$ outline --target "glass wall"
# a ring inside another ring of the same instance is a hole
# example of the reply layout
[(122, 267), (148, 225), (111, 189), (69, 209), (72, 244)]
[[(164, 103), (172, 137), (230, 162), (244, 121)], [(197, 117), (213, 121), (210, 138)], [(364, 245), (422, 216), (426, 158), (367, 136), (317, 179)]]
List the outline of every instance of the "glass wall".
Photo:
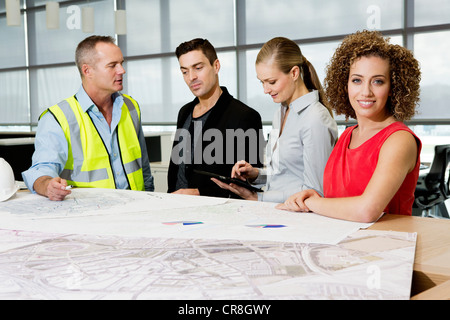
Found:
[(446, 54), (450, 52), (450, 31), (442, 31), (440, 32), (435, 32), (416, 34), (414, 37), (414, 52), (416, 57), (420, 62), (422, 74), (421, 87), (421, 102), (417, 119), (435, 119), (448, 118), (450, 110), (449, 106), (447, 102), (450, 98), (450, 60)]
[[(84, 38), (93, 34), (110, 35), (116, 37), (126, 60), (126, 81), (124, 91), (134, 97), (141, 105), (145, 128), (159, 128), (174, 124), (180, 107), (194, 98), (183, 81), (174, 52), (179, 43), (198, 37), (209, 39), (216, 48), (221, 62), (220, 83), (228, 87), (231, 94), (259, 111), (269, 127), (276, 106), (264, 93), (255, 73), (254, 62), (258, 51), (264, 42), (276, 36), (283, 36), (296, 40), (304, 54), (313, 64), (321, 80), (325, 77), (325, 68), (335, 49), (345, 35), (364, 29), (375, 29), (390, 37), (392, 42), (403, 45), (412, 50), (420, 62), (423, 74), (419, 113), (412, 122), (420, 132), (436, 135), (447, 130), (434, 124), (450, 124), (450, 109), (447, 105), (450, 97), (450, 61), (447, 57), (450, 46), (450, 1), (446, 0), (276, 0), (121, 0), (59, 1), (59, 29), (46, 29), (46, 0), (21, 0), (21, 26), (7, 26), (5, 2), (0, 2), (0, 66), (1, 104), (0, 130), (35, 129), (39, 114), (46, 108), (75, 93), (81, 84), (74, 62), (74, 52), (77, 44)], [(114, 29), (114, 12), (118, 9), (126, 9), (127, 35), (116, 36)], [(95, 14), (94, 33), (85, 33), (82, 29), (82, 9), (91, 6)]]
[(304, 0), (279, 0), (275, 2), (270, 0), (246, 0), (246, 43), (262, 43), (271, 38), (281, 35), (293, 39), (306, 39), (330, 36), (349, 34), (361, 29), (375, 29), (386, 30), (402, 28), (403, 20), (403, 0), (362, 0), (358, 1), (352, 0), (326, 1)]

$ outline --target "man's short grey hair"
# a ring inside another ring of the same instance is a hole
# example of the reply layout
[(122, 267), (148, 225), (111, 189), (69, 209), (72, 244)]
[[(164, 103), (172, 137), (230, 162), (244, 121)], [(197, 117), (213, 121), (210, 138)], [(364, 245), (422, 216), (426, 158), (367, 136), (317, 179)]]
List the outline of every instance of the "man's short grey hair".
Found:
[(94, 58), (96, 44), (100, 42), (109, 43), (115, 44), (115, 39), (110, 36), (104, 36), (94, 35), (89, 37), (88, 37), (79, 43), (76, 49), (75, 57), (75, 61), (81, 76), (83, 77), (82, 70), (82, 65), (88, 63), (92, 63), (92, 59)]

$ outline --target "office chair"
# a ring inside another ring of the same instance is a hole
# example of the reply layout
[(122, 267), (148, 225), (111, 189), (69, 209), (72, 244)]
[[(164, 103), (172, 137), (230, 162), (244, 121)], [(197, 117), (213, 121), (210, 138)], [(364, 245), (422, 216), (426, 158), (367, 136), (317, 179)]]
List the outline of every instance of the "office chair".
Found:
[[(435, 154), (429, 173), (423, 178), (419, 180), (415, 192), (415, 205), (422, 210), (422, 216), (432, 216), (431, 212), (435, 206), (439, 206), (445, 209), (444, 201), (450, 197), (449, 189), (450, 171), (449, 165), (450, 161), (450, 145), (439, 145), (435, 147)], [(444, 217), (449, 218), (448, 210), (442, 210)]]

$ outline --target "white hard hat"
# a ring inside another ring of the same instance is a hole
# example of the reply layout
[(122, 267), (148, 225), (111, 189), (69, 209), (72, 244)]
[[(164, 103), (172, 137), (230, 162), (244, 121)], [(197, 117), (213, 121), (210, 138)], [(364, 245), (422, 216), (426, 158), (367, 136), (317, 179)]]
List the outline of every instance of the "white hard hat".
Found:
[(15, 181), (14, 174), (12, 169), (8, 162), (7, 162), (2, 158), (0, 158), (0, 202), (3, 201), (7, 200), (13, 196), (17, 191), (18, 190), (18, 186)]

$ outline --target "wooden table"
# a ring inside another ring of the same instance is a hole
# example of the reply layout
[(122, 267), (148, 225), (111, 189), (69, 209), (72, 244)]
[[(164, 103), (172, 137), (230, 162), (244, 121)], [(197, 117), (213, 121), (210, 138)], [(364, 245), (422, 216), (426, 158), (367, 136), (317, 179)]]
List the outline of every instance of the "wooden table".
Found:
[(412, 300), (427, 299), (450, 299), (450, 220), (396, 215), (385, 215), (379, 221), (369, 228), (372, 230), (381, 230), (417, 233), (417, 241), (411, 294)]

